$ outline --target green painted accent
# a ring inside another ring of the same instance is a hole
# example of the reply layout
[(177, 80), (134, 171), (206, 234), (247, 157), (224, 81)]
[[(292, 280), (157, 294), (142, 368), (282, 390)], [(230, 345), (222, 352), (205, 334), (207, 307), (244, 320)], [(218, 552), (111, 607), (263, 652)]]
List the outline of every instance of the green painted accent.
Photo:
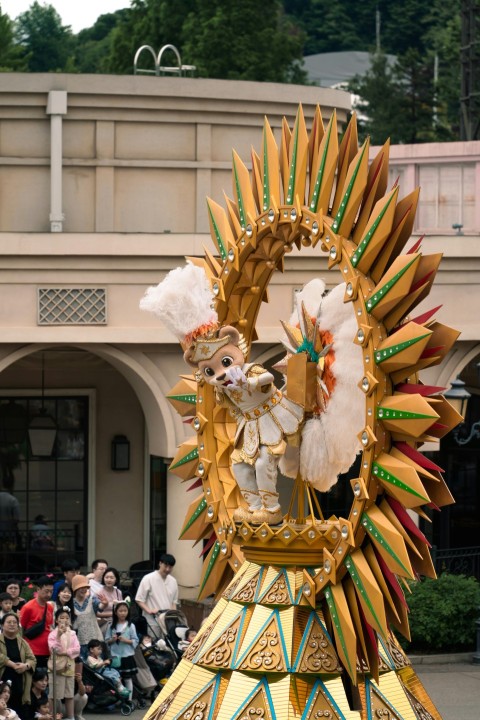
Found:
[(201, 593), (209, 577), (217, 559), (220, 552), (220, 544), (217, 539), (214, 545), (212, 553), (204, 575), (202, 583), (199, 592)]
[(167, 395), (167, 398), (190, 404), (196, 404), (196, 400), (197, 398), (196, 394), (187, 394), (183, 395)]
[(409, 263), (380, 289), (376, 291), (372, 298), (369, 299), (366, 304), (368, 311), (372, 310), (388, 293), (391, 289), (406, 272), (417, 259), (414, 256), (410, 263)]
[(360, 157), (349, 184), (340, 204), (337, 214), (332, 225), (332, 230), (338, 232), (339, 228), (344, 217), (348, 202), (356, 180), (358, 174), (359, 168), (363, 159), (366, 149), (366, 145), (365, 143)]
[(270, 201), (269, 175), (268, 164), (268, 151), (266, 135), (266, 128), (264, 128), (263, 135), (264, 150), (263, 163), (263, 211), (267, 211)]
[(411, 412), (407, 411), (393, 410), (390, 408), (381, 407), (377, 407), (376, 412), (376, 418), (383, 420), (393, 419), (397, 420), (426, 419), (430, 419), (434, 420), (436, 416), (432, 416), (424, 414)]
[(181, 533), (180, 538), (187, 531), (203, 512), (207, 506), (207, 502), (205, 498), (202, 498), (198, 505), (192, 514), (188, 521)]
[(375, 351), (375, 360), (376, 364), (379, 364), (391, 357), (412, 346), (429, 335), (429, 332), (424, 334), (385, 349)]
[[(322, 158), (315, 183), (314, 191), (312, 197), (310, 204), (310, 209), (316, 213), (318, 209), (318, 203), (321, 185), (323, 178), (325, 167), (330, 141), (332, 125), (330, 124)], [(328, 208), (325, 208), (324, 211), (327, 212)]]
[(288, 187), (286, 202), (290, 204), (294, 200), (292, 200), (295, 190), (295, 177), (297, 156), (298, 142), (298, 131), (299, 133), (298, 122), (297, 124), (292, 154), (292, 159), (290, 167), (289, 182), (289, 189)]
[(325, 590), (325, 596), (335, 628), (337, 629), (340, 641), (351, 673), (352, 669), (349, 659), (349, 655), (347, 649), (338, 614), (335, 604), (334, 600), (333, 595), (330, 589)]
[(239, 181), (236, 167), (235, 160), (233, 160), (233, 167), (234, 175), (238, 206), (240, 223), (243, 231), (246, 227), (245, 212), (243, 198)]
[(310, 360), (317, 363), (319, 358), (319, 354), (314, 349), (313, 341), (309, 341), (305, 336), (300, 346), (296, 349), (296, 354), (303, 352), (307, 354)]
[(219, 230), (214, 218), (213, 214), (209, 205), (207, 203), (209, 213), (212, 223), (215, 235), (216, 243), (222, 259), (224, 261), (226, 260), (227, 254), (225, 246)]
[(350, 556), (346, 561), (345, 564), (355, 585), (358, 589), (362, 598), (364, 599), (374, 618), (379, 628), (383, 627), (378, 618), (374, 608), (366, 591), (365, 587), (363, 583), (353, 560)]
[(394, 475), (389, 472), (378, 463), (374, 461), (372, 469), (373, 474), (380, 479), (393, 485), (398, 488), (403, 490), (417, 497), (425, 502), (429, 502), (429, 499), (425, 497), (418, 493), (409, 486)]
[(394, 195), (392, 195), (389, 201), (375, 220), (372, 226), (368, 232), (362, 240), (353, 254), (351, 260), (353, 266), (356, 267), (360, 261), (374, 234), (385, 214), (387, 210), (393, 199)]
[(188, 453), (178, 461), (175, 465), (171, 465), (170, 468), (172, 470), (186, 463), (198, 458), (199, 454), (198, 449), (196, 446), (193, 450)]
[(366, 529), (373, 541), (385, 549), (398, 564), (407, 574), (409, 576), (411, 576), (410, 572), (403, 564), (392, 548), (369, 517), (367, 513), (363, 513), (361, 522), (363, 527)]

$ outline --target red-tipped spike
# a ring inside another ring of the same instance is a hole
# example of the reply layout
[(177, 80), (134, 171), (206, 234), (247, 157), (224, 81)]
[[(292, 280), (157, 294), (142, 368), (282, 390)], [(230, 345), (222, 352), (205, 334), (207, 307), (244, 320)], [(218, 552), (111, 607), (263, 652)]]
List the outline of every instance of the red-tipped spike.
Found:
[(405, 442), (396, 442), (392, 444), (397, 448), (397, 449), (416, 463), (422, 467), (427, 470), (443, 473), (444, 471), (441, 467), (437, 465), (430, 460), (425, 457), (422, 453), (413, 448)]
[(410, 321), (420, 325), (424, 324), (444, 306), (440, 305), (428, 311), (427, 311), (421, 315), (411, 319)]
[(410, 383), (401, 383), (395, 386), (395, 391), (398, 392), (410, 394), (419, 394), (425, 397), (442, 393), (446, 388), (438, 386), (429, 385), (425, 385)]
[(421, 542), (427, 544), (430, 548), (431, 545), (412, 519), (403, 506), (396, 500), (390, 496), (386, 496), (386, 500), (403, 526), (404, 526), (407, 531), (418, 538)]
[(418, 251), (419, 248), (423, 239), (424, 239), (425, 235), (422, 235), (418, 240), (412, 247), (411, 249), (407, 251), (407, 254), (412, 254)]
[(189, 487), (187, 488), (187, 492), (202, 486), (202, 480), (201, 478), (197, 478), (193, 484)]
[(414, 292), (427, 282), (430, 277), (433, 273), (434, 271), (432, 270), (426, 275), (411, 286), (410, 290), (410, 294)]
[(209, 539), (206, 542), (204, 547), (201, 552), (199, 557), (205, 556), (208, 552), (212, 546), (216, 539), (216, 535), (214, 531)]

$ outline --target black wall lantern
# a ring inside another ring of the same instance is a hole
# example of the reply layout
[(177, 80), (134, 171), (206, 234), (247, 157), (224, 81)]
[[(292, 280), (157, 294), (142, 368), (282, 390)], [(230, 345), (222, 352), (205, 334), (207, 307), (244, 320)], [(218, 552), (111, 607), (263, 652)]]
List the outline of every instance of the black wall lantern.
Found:
[(52, 455), (57, 432), (57, 427), (54, 418), (49, 415), (44, 405), (45, 395), (45, 372), (44, 353), (42, 353), (41, 366), (41, 407), (38, 415), (34, 416), (29, 423), (28, 432), (30, 442), (31, 450), (33, 456), (48, 457)]
[(111, 469), (115, 471), (126, 471), (130, 469), (130, 443), (127, 437), (123, 435), (115, 435), (112, 441), (111, 448)]

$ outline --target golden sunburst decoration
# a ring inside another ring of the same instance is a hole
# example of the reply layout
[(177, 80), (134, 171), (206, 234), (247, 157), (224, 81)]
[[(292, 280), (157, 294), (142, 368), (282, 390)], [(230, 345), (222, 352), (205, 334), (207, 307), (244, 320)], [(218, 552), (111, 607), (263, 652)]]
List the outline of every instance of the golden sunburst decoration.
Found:
[[(283, 720), (291, 718), (370, 718), (378, 711), (393, 719), (440, 718), (391, 632), (392, 627), (409, 636), (404, 588), (407, 580), (435, 575), (427, 541), (410, 515), (453, 502), (439, 469), (418, 450), (428, 440), (441, 438), (462, 420), (437, 387), (423, 385), (417, 372), (440, 363), (460, 333), (435, 320), (436, 309), (412, 317), (415, 307), (428, 296), (441, 256), (421, 254), (420, 241), (407, 250), (418, 200), (418, 189), (401, 200), (398, 185), (387, 191), (389, 144), (368, 164), (369, 141), (359, 149), (354, 115), (339, 146), (335, 111), (325, 128), (318, 106), (308, 135), (301, 106), (292, 130), (283, 121), (280, 149), (266, 118), (260, 155), (252, 151), (252, 171), (233, 153), (233, 199), (226, 198), (226, 210), (213, 200), (207, 200), (211, 234), (219, 255), (188, 259), (204, 269), (210, 281), (220, 325), (234, 325), (244, 337), (248, 351), (256, 337), (255, 325), (262, 302), (267, 301), (269, 280), (293, 248), (312, 247), (328, 259), (328, 269), (339, 269), (345, 286), (344, 302), (352, 305), (358, 325), (352, 342), (362, 350), (364, 370), (357, 383), (364, 397), (364, 424), (358, 437), (362, 450), (359, 476), (351, 480), (351, 507), (347, 517), (325, 519), (299, 477), (295, 486), (300, 495), (296, 517), (291, 509), (280, 526), (235, 524), (232, 516), (241, 499), (229, 464), (236, 424), (226, 410), (216, 405), (212, 386), (184, 374), (168, 397), (180, 414), (190, 419), (196, 435), (181, 445), (169, 469), (200, 491), (188, 509), (180, 537), (207, 542), (199, 598), (217, 594), (218, 603), (147, 717), (152, 718), (202, 718), (216, 720), (256, 717)], [(300, 329), (285, 324), (288, 351), (294, 354), (302, 343), (314, 351), (316, 363), (324, 350), (315, 322), (301, 306)], [(306, 517), (301, 509), (306, 491), (310, 510)]]

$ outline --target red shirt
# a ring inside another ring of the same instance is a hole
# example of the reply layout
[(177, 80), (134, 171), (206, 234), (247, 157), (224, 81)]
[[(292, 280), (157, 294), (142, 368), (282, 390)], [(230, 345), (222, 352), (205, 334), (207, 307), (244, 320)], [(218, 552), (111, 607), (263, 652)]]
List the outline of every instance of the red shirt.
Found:
[[(53, 616), (54, 618), (53, 608), (51, 603), (47, 603), (47, 610), (45, 620), (45, 626), (43, 632), (35, 638), (30, 639), (24, 638), (29, 645), (34, 655), (39, 655), (48, 656), (50, 653), (48, 643), (48, 636), (53, 623)], [(41, 606), (35, 598), (27, 602), (20, 611), (20, 623), (23, 629), (27, 629), (42, 620), (45, 612), (45, 606)]]

